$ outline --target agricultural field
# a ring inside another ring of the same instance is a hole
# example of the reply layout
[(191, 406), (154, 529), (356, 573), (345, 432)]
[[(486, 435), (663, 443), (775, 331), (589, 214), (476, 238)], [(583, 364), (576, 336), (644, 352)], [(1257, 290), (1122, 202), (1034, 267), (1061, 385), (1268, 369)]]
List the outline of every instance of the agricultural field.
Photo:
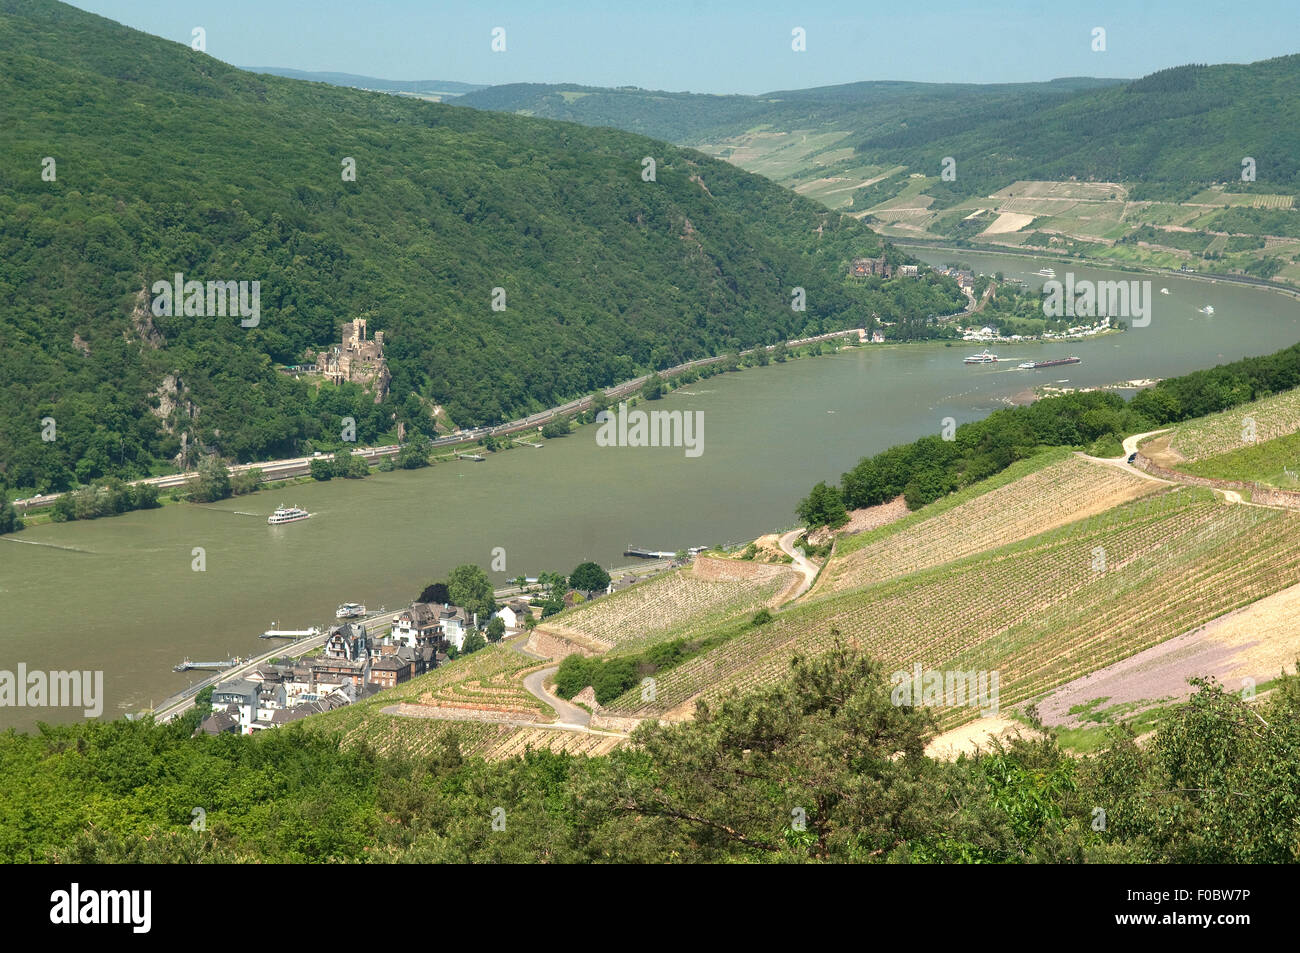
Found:
[(1251, 443), (1250, 421), (1253, 421), (1253, 441), (1262, 444), (1300, 431), (1300, 389), (1294, 389), (1215, 414), (1176, 425), (1172, 433), (1161, 434), (1141, 443), (1141, 451), (1160, 465), (1172, 466), (1196, 462), (1242, 449)]
[(397, 717), (381, 713), (384, 707), (404, 703), (496, 711), (514, 711), (553, 719), (555, 711), (522, 689), (523, 676), (544, 665), (502, 646), (492, 645), (397, 686), (336, 711), (303, 719), (304, 730), (341, 732), (346, 744), (363, 740), (384, 751), (396, 744), (400, 750), (426, 753), (446, 737), (448, 728), (458, 728), (462, 753), (479, 752), (511, 726), (494, 724)]
[(328, 713), (307, 718), (282, 730), (299, 730), (329, 734), (337, 733), (344, 747), (367, 744), (381, 754), (427, 757), (455, 742), (463, 756), (482, 754), (519, 729), (509, 725), (419, 718), (405, 718), (382, 713), (381, 708), (397, 700), (384, 697), (387, 693), (380, 693), (382, 701), (368, 700)]
[(875, 533), (845, 540), (836, 558), (826, 567), (814, 590), (814, 595), (842, 591), (907, 575), (1040, 533), (1143, 495), (1161, 491), (1161, 485), (1111, 466), (1093, 462), (1072, 454), (925, 519), (892, 524)]
[(524, 677), (550, 663), (535, 661), (504, 647), (490, 645), (465, 658), (457, 680), (426, 686), (412, 701), (417, 704), (481, 710), (533, 713), (553, 719), (554, 710), (526, 691), (521, 683)]
[(487, 760), (499, 760), (522, 755), (528, 750), (547, 750), (575, 755), (604, 755), (626, 740), (618, 736), (540, 728), (519, 728), (504, 736), (494, 744), (481, 750)]
[[(613, 712), (650, 716), (680, 713), (697, 699), (717, 699), (733, 689), (747, 690), (779, 679), (794, 653), (813, 654), (826, 650), (837, 635), (879, 659), (888, 671), (909, 671), (914, 662), (926, 668), (999, 671), (1001, 708), (1032, 699), (1069, 680), (1115, 662), (1294, 584), (1300, 569), (1300, 513), (1222, 503), (1209, 491), (1180, 488), (1129, 502), (1052, 531), (956, 562), (813, 601), (779, 614), (770, 624), (754, 629), (660, 676), (652, 705), (630, 692), (608, 707)], [(936, 709), (940, 726), (954, 726), (979, 715), (977, 708)]]
[(702, 151), (778, 182), (791, 183), (817, 177), (806, 171), (813, 167), (837, 168), (855, 157), (851, 145), (841, 145), (848, 132), (813, 132), (803, 131), (777, 132), (766, 129), (757, 129), (721, 142), (697, 146)]
[(1285, 489), (1300, 488), (1300, 431), (1280, 437), (1245, 445), (1239, 449), (1182, 465), (1179, 470), (1205, 478), (1253, 482)]
[[(735, 561), (733, 568), (713, 571), (726, 561), (699, 557), (692, 568), (674, 571), (548, 618), (540, 628), (562, 636), (575, 636), (579, 641), (594, 642), (622, 650), (641, 648), (710, 626), (716, 622), (752, 612), (772, 602), (798, 575), (792, 570), (781, 566)], [(706, 578), (729, 573), (734, 578)]]

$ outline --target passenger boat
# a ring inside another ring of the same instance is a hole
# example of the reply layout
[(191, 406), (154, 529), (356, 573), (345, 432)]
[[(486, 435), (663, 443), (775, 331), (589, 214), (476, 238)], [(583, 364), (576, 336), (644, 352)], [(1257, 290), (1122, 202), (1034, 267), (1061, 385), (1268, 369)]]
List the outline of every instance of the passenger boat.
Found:
[(309, 518), (311, 514), (304, 510), (296, 507), (286, 507), (282, 505), (267, 519), (268, 524), (275, 525), (286, 523)]
[(999, 359), (997, 355), (991, 354), (986, 349), (979, 354), (969, 356), (964, 359), (964, 363), (969, 364), (984, 364), (997, 362)]
[(346, 603), (339, 606), (336, 612), (336, 618), (341, 619), (363, 617), (366, 613), (366, 608), (363, 604), (350, 603)]
[(1055, 278), (1056, 275), (1053, 269), (1049, 267), (1044, 267), (1036, 273), (1039, 276), (1047, 278)]

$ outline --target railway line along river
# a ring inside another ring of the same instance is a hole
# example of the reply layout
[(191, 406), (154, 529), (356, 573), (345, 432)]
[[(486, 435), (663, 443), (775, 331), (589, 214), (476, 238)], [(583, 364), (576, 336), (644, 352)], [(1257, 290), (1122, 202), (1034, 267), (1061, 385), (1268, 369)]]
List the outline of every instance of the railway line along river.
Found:
[[(257, 635), (273, 625), (294, 629), (330, 624), (337, 604), (352, 601), (397, 609), (462, 561), (490, 567), (496, 546), (505, 550), (506, 571), (491, 573), (494, 583), (547, 570), (567, 572), (584, 559), (621, 566), (628, 543), (666, 551), (745, 539), (794, 524), (793, 507), (817, 480), (835, 481), (862, 456), (940, 429), (944, 416), (963, 422), (985, 416), (1034, 383), (1078, 387), (1173, 375), (1288, 346), (1300, 339), (1300, 303), (1265, 289), (1146, 275), (1172, 293), (1157, 297), (1150, 326), (1083, 342), (999, 345), (1009, 363), (963, 366), (962, 358), (980, 348), (962, 344), (878, 345), (719, 376), (687, 385), (646, 408), (700, 412), (704, 423), (699, 456), (687, 456), (680, 447), (599, 446), (594, 425), (536, 448), (521, 447), (480, 462), (458, 461), (423, 470), (377, 473), (364, 480), (317, 483), (205, 505), (180, 505), (93, 521), (37, 526), (0, 539), (0, 601), (6, 624), (0, 635), (0, 669), (104, 671), (104, 718), (146, 708), (201, 676), (171, 671), (181, 658), (212, 659), (253, 655), (266, 647)], [(917, 254), (932, 262), (958, 261), (1030, 280), (1044, 262), (1025, 258), (927, 249)], [(0, 707), (0, 729), (82, 718), (81, 710)], [(279, 502), (301, 506), (315, 514), (307, 521), (269, 527), (265, 518)], [(1018, 370), (1018, 362), (1077, 354), (1083, 363), (1040, 371)], [(1137, 277), (1079, 265), (1075, 276), (1097, 280)], [(205, 569), (195, 571), (195, 548), (203, 549)]]

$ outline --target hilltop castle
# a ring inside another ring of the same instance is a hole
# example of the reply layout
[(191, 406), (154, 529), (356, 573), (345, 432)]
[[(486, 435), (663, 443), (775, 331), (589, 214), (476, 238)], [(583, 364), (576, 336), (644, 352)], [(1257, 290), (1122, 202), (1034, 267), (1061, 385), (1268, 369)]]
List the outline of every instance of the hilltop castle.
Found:
[(375, 390), (375, 403), (381, 403), (388, 390), (390, 377), (383, 351), (384, 343), (384, 331), (375, 331), (372, 340), (367, 340), (367, 322), (365, 318), (359, 318), (354, 321), (344, 323), (342, 330), (342, 342), (319, 356), (317, 364), (319, 371), (333, 383), (353, 382)]

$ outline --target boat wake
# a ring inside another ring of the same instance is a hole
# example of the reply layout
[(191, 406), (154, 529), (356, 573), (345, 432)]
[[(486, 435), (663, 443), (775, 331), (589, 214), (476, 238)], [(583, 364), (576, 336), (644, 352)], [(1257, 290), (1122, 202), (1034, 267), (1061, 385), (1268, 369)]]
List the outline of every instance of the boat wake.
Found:
[(1, 540), (24, 544), (41, 546), (71, 552), (81, 553), (95, 555), (95, 552), (74, 547), (63, 546), (55, 544), (37, 541), (14, 538), (13, 536), (6, 535), (0, 537)]

